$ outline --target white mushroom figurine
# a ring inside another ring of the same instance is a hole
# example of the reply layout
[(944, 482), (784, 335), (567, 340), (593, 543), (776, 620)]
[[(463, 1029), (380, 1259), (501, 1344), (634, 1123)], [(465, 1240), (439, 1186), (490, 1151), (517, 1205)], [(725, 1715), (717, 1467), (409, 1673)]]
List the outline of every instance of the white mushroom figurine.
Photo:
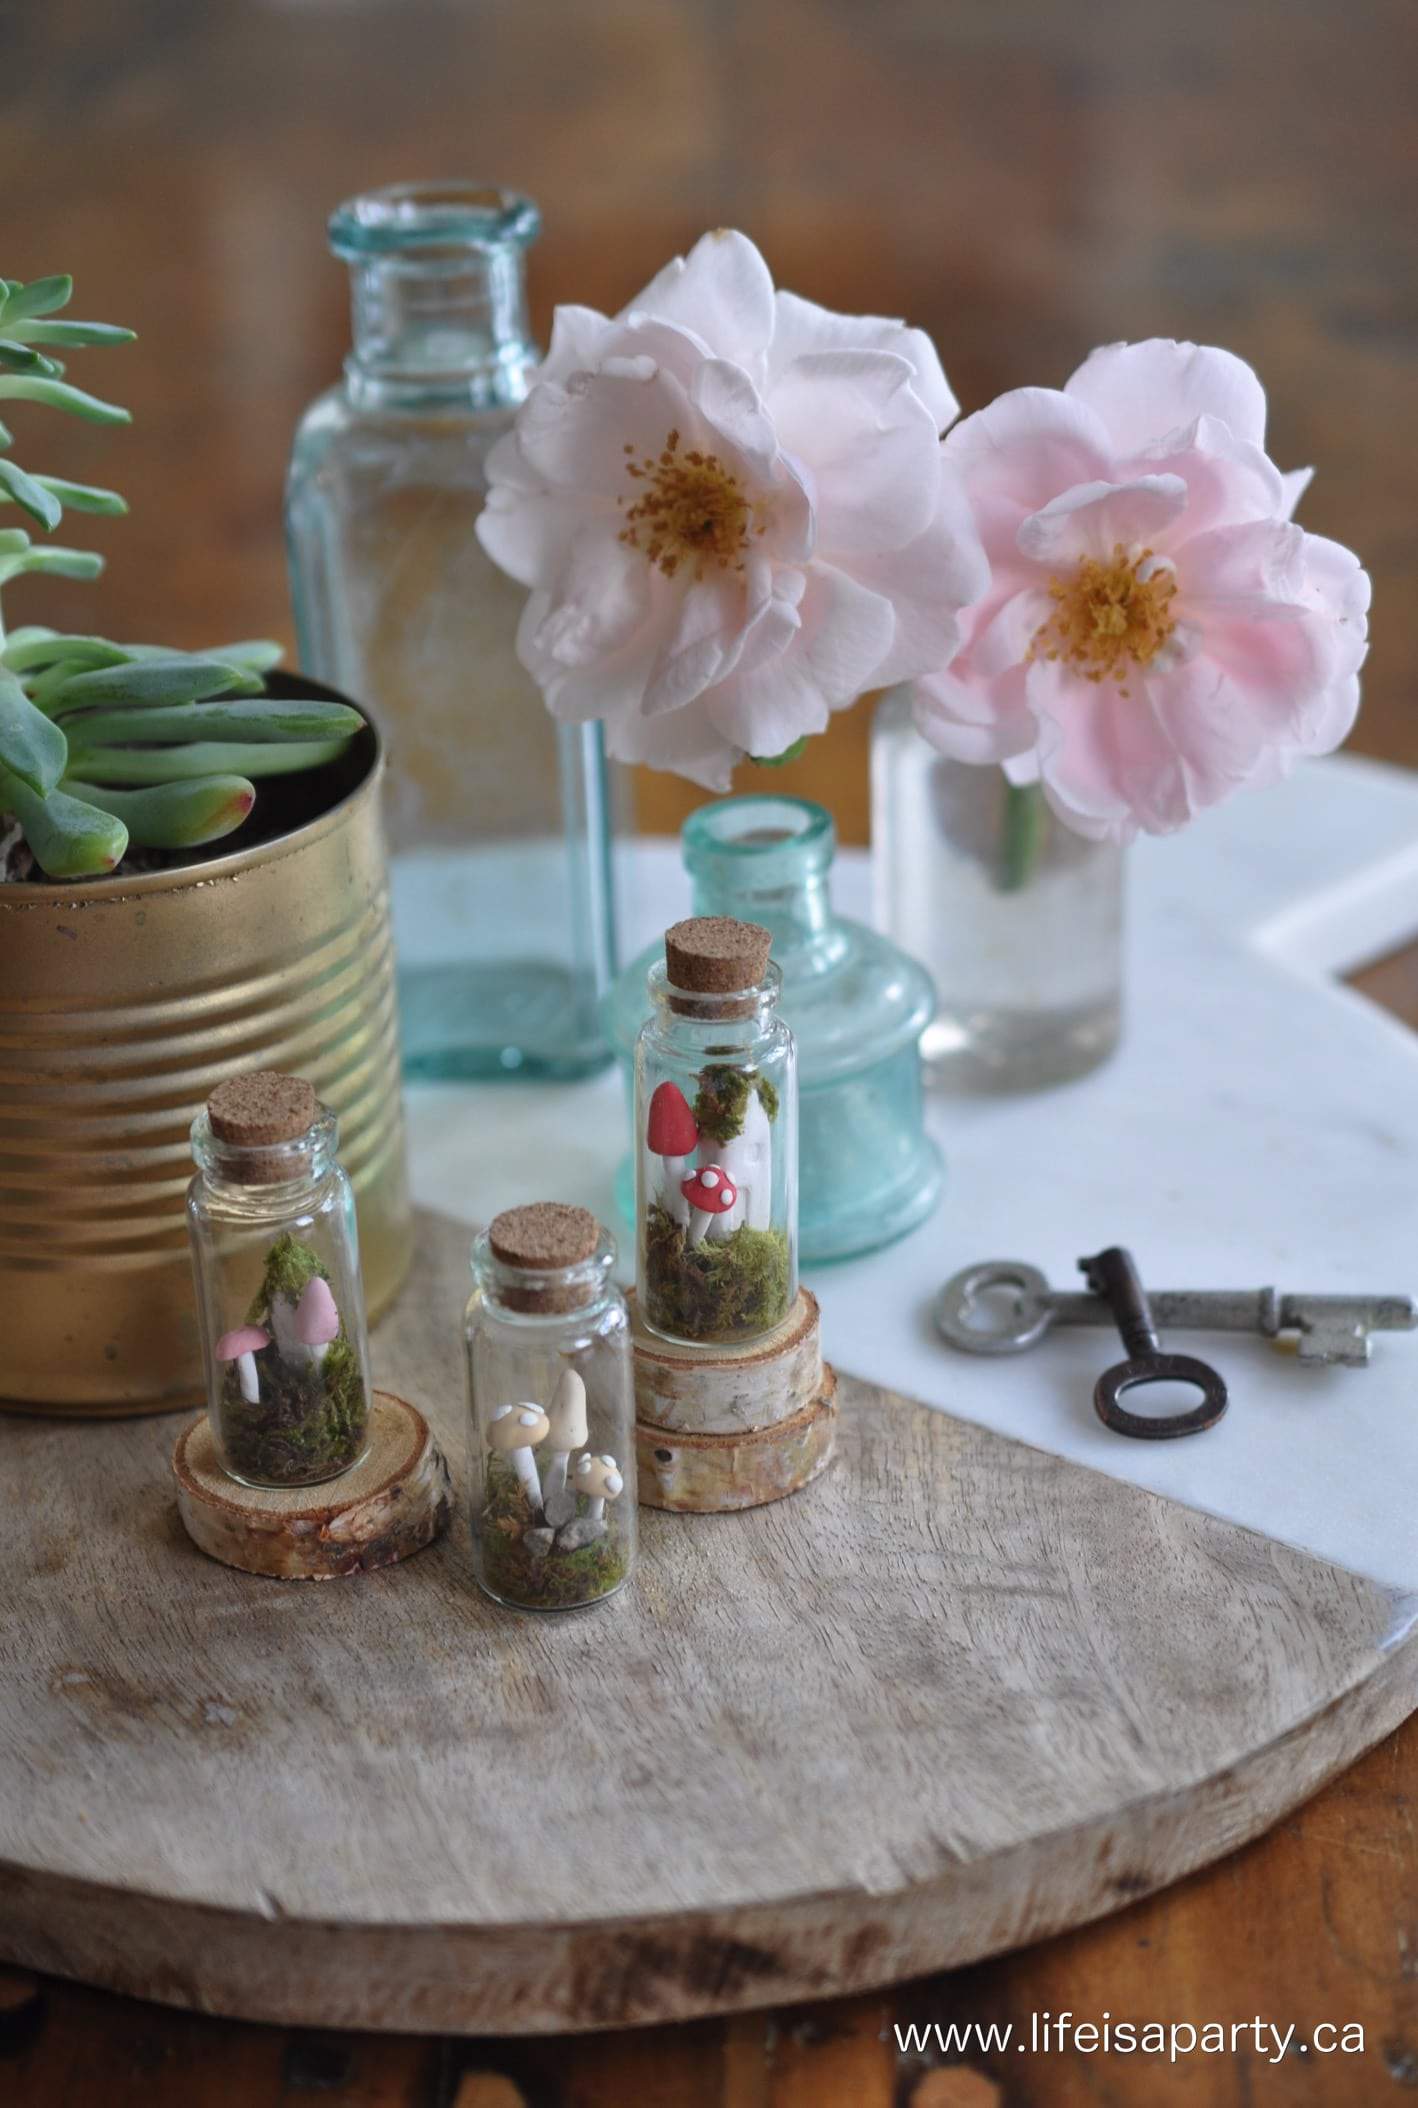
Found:
[(594, 1522), (603, 1522), (606, 1502), (617, 1498), (624, 1489), (624, 1479), (614, 1458), (608, 1455), (594, 1456), (588, 1452), (579, 1459), (574, 1478), (575, 1491), (589, 1498), (588, 1518)]
[(294, 1337), (317, 1371), (322, 1365), (329, 1345), (338, 1338), (340, 1330), (339, 1312), (328, 1282), (317, 1273), (309, 1281), (296, 1307), (294, 1322)]
[(545, 1481), (543, 1506), (547, 1523), (556, 1527), (571, 1520), (575, 1512), (575, 1496), (567, 1489), (567, 1474), (571, 1453), (585, 1445), (588, 1436), (587, 1403), (584, 1381), (575, 1370), (569, 1367), (563, 1370), (548, 1410), (549, 1429), (548, 1438), (549, 1461)]
[(216, 1342), (215, 1359), (222, 1364), (235, 1363), (242, 1397), (248, 1404), (259, 1403), (259, 1381), (254, 1355), (270, 1345), (270, 1334), (259, 1326), (247, 1325), (227, 1332)]
[(541, 1511), (542, 1495), (538, 1471), (531, 1451), (544, 1440), (549, 1430), (548, 1416), (534, 1403), (501, 1406), (492, 1414), (488, 1431), (489, 1446), (495, 1452), (508, 1458), (533, 1509)]

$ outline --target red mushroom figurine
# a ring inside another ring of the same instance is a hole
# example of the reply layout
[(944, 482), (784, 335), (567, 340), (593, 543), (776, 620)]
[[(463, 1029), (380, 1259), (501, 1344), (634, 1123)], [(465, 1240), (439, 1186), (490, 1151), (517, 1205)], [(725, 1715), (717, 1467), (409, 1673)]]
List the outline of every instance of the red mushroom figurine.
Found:
[(683, 1181), (681, 1191), (689, 1206), (688, 1243), (692, 1246), (699, 1244), (714, 1227), (719, 1219), (729, 1215), (737, 1200), (737, 1188), (719, 1166), (706, 1166), (698, 1169)]
[(699, 1144), (699, 1130), (690, 1107), (682, 1092), (672, 1081), (664, 1081), (657, 1086), (651, 1098), (648, 1114), (646, 1144), (651, 1154), (661, 1159), (662, 1166), (657, 1195), (660, 1204), (673, 1219), (683, 1224), (690, 1218), (682, 1194), (682, 1185), (688, 1164)]

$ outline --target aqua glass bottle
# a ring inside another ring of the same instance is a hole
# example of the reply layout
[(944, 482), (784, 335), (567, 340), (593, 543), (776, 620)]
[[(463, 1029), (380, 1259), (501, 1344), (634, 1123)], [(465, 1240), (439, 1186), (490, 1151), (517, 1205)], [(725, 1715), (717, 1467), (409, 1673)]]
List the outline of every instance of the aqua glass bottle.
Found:
[[(764, 795), (729, 798), (698, 808), (683, 825), (682, 846), (697, 915), (725, 915), (761, 924), (771, 931), (773, 960), (781, 975), (780, 1011), (797, 1044), (799, 1099), (799, 1242), (802, 1260), (818, 1264), (883, 1247), (921, 1223), (937, 1205), (943, 1178), (942, 1157), (925, 1130), (919, 1041), (935, 1007), (927, 972), (879, 934), (833, 911), (828, 887), (836, 833), (826, 809), (801, 799)], [(629, 1085), (636, 1037), (645, 1016), (645, 977), (659, 952), (654, 946), (624, 970), (612, 1000), (612, 1033)], [(618, 1181), (618, 1198), (629, 1219), (634, 1166), (626, 1164)]]
[(342, 380), (312, 403), (296, 433), (287, 491), (288, 550), (302, 666), (371, 708), (388, 740), (387, 814), (405, 1068), (418, 1077), (580, 1076), (608, 1059), (600, 1006), (615, 971), (608, 779), (599, 725), (558, 727), (515, 654), (523, 591), (484, 555), (473, 529), (486, 492), (486, 457), (526, 396), (538, 355), (527, 328), (523, 263), (540, 221), (530, 200), (482, 185), (399, 185), (349, 200), (331, 216), (330, 244), (352, 273), (353, 341)]

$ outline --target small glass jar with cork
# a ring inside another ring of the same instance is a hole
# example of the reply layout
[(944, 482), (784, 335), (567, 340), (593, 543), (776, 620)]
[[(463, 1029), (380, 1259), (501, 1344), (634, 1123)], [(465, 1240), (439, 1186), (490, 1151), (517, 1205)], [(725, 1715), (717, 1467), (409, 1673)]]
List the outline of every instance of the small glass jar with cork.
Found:
[(465, 1330), (470, 1408), (470, 1495), (475, 1578), (486, 1593), (502, 1605), (527, 1610), (571, 1609), (599, 1602), (620, 1588), (633, 1572), (637, 1534), (634, 1408), (626, 1302), (611, 1278), (617, 1247), (593, 1214), (583, 1208), (548, 1202), (511, 1208), (496, 1217), (473, 1246), (474, 1291), (467, 1307)]
[(682, 921), (666, 932), (664, 960), (651, 967), (647, 983), (652, 1014), (640, 1032), (635, 1055), (637, 1302), (640, 1319), (649, 1330), (673, 1342), (738, 1345), (770, 1333), (786, 1319), (797, 1297), (797, 1078), (793, 1035), (776, 1012), (781, 979), (770, 959), (771, 935), (762, 925), (711, 915)]
[(307, 1081), (271, 1071), (229, 1078), (215, 1089), (190, 1131), (198, 1172), (189, 1189), (187, 1211), (212, 1432), (220, 1463), (233, 1479), (254, 1487), (300, 1487), (334, 1479), (359, 1462), (366, 1450), (371, 1391), (353, 1192), (336, 1156), (338, 1122)]

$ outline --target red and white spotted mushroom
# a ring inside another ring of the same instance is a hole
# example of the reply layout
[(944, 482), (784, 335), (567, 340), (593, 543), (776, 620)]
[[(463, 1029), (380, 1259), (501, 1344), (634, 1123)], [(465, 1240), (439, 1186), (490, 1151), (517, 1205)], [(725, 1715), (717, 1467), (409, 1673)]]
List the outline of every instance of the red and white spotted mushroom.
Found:
[(701, 1166), (682, 1182), (681, 1191), (690, 1209), (686, 1241), (691, 1247), (700, 1244), (720, 1221), (731, 1214), (738, 1197), (737, 1188), (719, 1165)]

